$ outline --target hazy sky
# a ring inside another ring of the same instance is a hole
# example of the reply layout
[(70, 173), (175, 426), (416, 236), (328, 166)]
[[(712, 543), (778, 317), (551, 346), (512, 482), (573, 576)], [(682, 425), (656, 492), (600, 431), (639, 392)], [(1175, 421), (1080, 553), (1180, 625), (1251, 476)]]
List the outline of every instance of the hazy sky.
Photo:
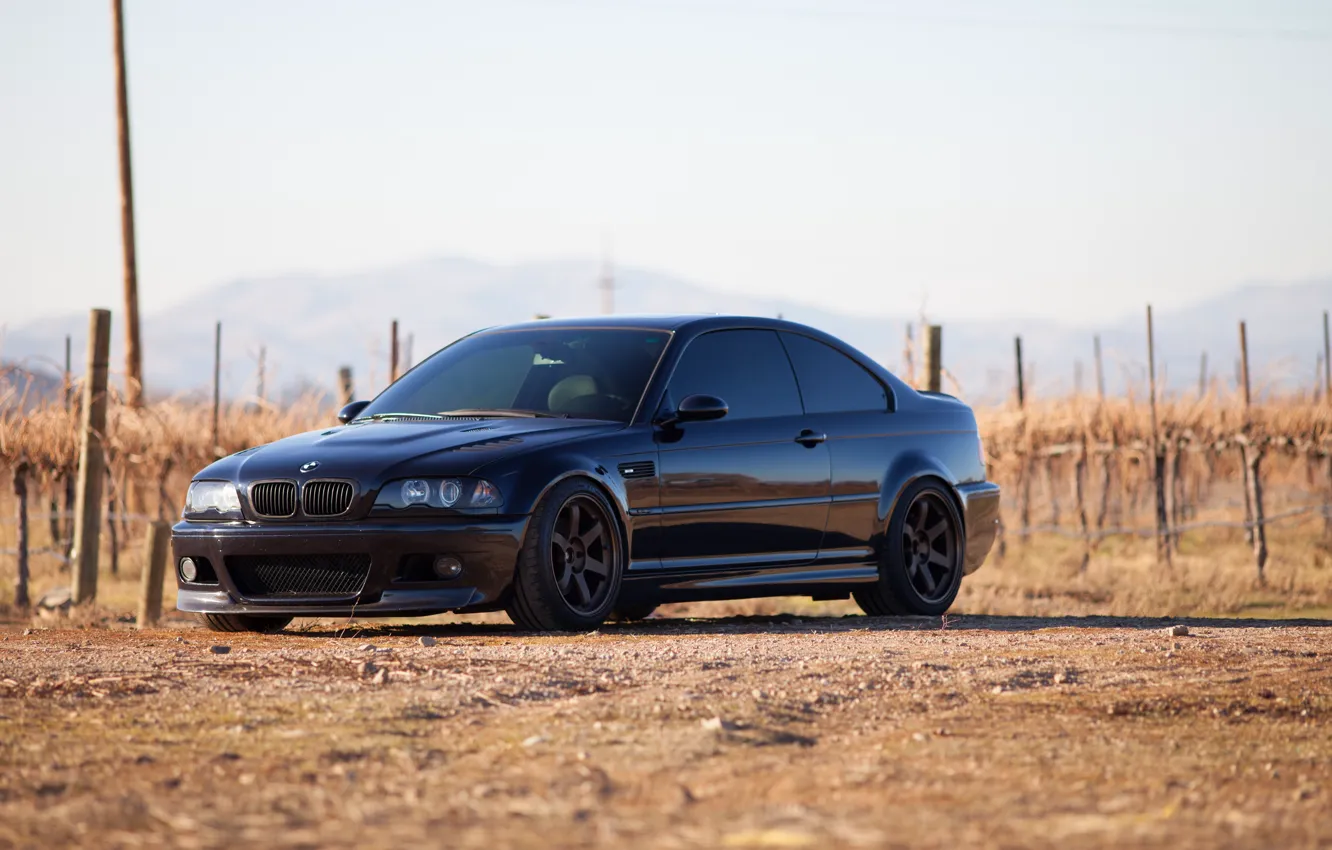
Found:
[[(1249, 280), (1289, 280), (1332, 274), (1332, 4), (1322, 0), (863, 2), (845, 0), (485, 0), (477, 2), (125, 0), (142, 302), (148, 312), (234, 277), (300, 270), (349, 271), (444, 254), (502, 261), (597, 255), (609, 236), (616, 260), (681, 274), (720, 288), (779, 294), (862, 312), (914, 313), (922, 302), (940, 319), (1027, 314), (1091, 323), (1154, 303), (1169, 308)], [(0, 325), (93, 306), (118, 307), (120, 243), (108, 0), (4, 0), (0, 19)]]

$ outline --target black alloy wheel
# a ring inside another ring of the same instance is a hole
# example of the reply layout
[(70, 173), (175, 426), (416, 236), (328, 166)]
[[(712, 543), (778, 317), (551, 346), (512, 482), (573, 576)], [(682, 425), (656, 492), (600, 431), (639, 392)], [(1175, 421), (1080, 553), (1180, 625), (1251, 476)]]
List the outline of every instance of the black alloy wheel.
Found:
[(578, 478), (565, 481), (551, 490), (534, 512), (519, 559), (506, 612), (520, 628), (537, 631), (583, 631), (597, 628), (608, 618), (618, 598), (626, 558), (624, 536), (610, 502), (600, 489), (589, 480)]
[(945, 490), (943, 482), (927, 479), (908, 487), (899, 500), (899, 508), (890, 522), (881, 556), (879, 581), (854, 591), (853, 596), (866, 613), (878, 616), (895, 614), (940, 615), (949, 609), (956, 597), (964, 571), (964, 531), (961, 516), (951, 495)]
[(949, 510), (938, 493), (928, 491), (917, 496), (907, 512), (901, 539), (903, 558), (911, 584), (922, 600), (928, 603), (936, 603), (949, 593), (953, 571), (960, 569), (957, 554), (957, 536), (951, 524)]
[(610, 572), (614, 563), (615, 549), (610, 522), (600, 504), (589, 495), (581, 494), (569, 498), (561, 508), (551, 536), (550, 557), (555, 572), (557, 585), (567, 605), (576, 613), (584, 616), (594, 614), (602, 607), (611, 585)]

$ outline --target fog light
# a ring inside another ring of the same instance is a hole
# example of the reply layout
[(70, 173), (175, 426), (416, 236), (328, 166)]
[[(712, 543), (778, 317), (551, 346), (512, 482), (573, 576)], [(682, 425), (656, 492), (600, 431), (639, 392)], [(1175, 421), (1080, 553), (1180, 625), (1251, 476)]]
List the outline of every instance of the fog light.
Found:
[(449, 556), (439, 556), (434, 561), (433, 568), (436, 575), (444, 579), (452, 579), (457, 577), (461, 574), (462, 566), (460, 560), (455, 557)]
[(186, 582), (194, 582), (198, 577), (198, 569), (196, 564), (192, 558), (187, 557), (180, 559), (179, 566), (180, 577)]

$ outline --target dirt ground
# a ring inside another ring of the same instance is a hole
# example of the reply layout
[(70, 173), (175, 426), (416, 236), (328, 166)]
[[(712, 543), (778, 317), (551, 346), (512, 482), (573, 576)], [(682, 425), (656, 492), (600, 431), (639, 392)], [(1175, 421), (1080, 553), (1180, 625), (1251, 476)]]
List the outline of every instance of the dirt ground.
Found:
[[(0, 635), (0, 847), (397, 847), (411, 845), (497, 847), (1332, 847), (1332, 621), (1297, 620), (957, 617), (951, 619), (779, 616), (652, 620), (584, 635), (534, 636), (489, 623), (341, 628), (334, 622), (279, 636), (224, 636), (181, 626), (141, 632), (120, 628), (9, 628)], [(1183, 622), (1190, 634), (1171, 636), (1166, 627)]]

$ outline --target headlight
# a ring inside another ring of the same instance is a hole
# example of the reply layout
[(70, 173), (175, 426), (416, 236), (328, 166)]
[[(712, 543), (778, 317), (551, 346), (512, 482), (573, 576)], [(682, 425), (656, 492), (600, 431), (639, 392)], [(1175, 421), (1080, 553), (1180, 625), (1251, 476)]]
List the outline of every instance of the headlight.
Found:
[(242, 519), (240, 504), (236, 486), (230, 482), (218, 481), (193, 481), (188, 489), (185, 507), (182, 514), (185, 519), (206, 520), (237, 520)]
[(489, 481), (473, 478), (438, 478), (434, 479), (407, 479), (388, 482), (381, 490), (375, 506), (403, 509), (420, 506), (441, 509), (493, 508), (502, 505), (502, 496), (497, 487)]

